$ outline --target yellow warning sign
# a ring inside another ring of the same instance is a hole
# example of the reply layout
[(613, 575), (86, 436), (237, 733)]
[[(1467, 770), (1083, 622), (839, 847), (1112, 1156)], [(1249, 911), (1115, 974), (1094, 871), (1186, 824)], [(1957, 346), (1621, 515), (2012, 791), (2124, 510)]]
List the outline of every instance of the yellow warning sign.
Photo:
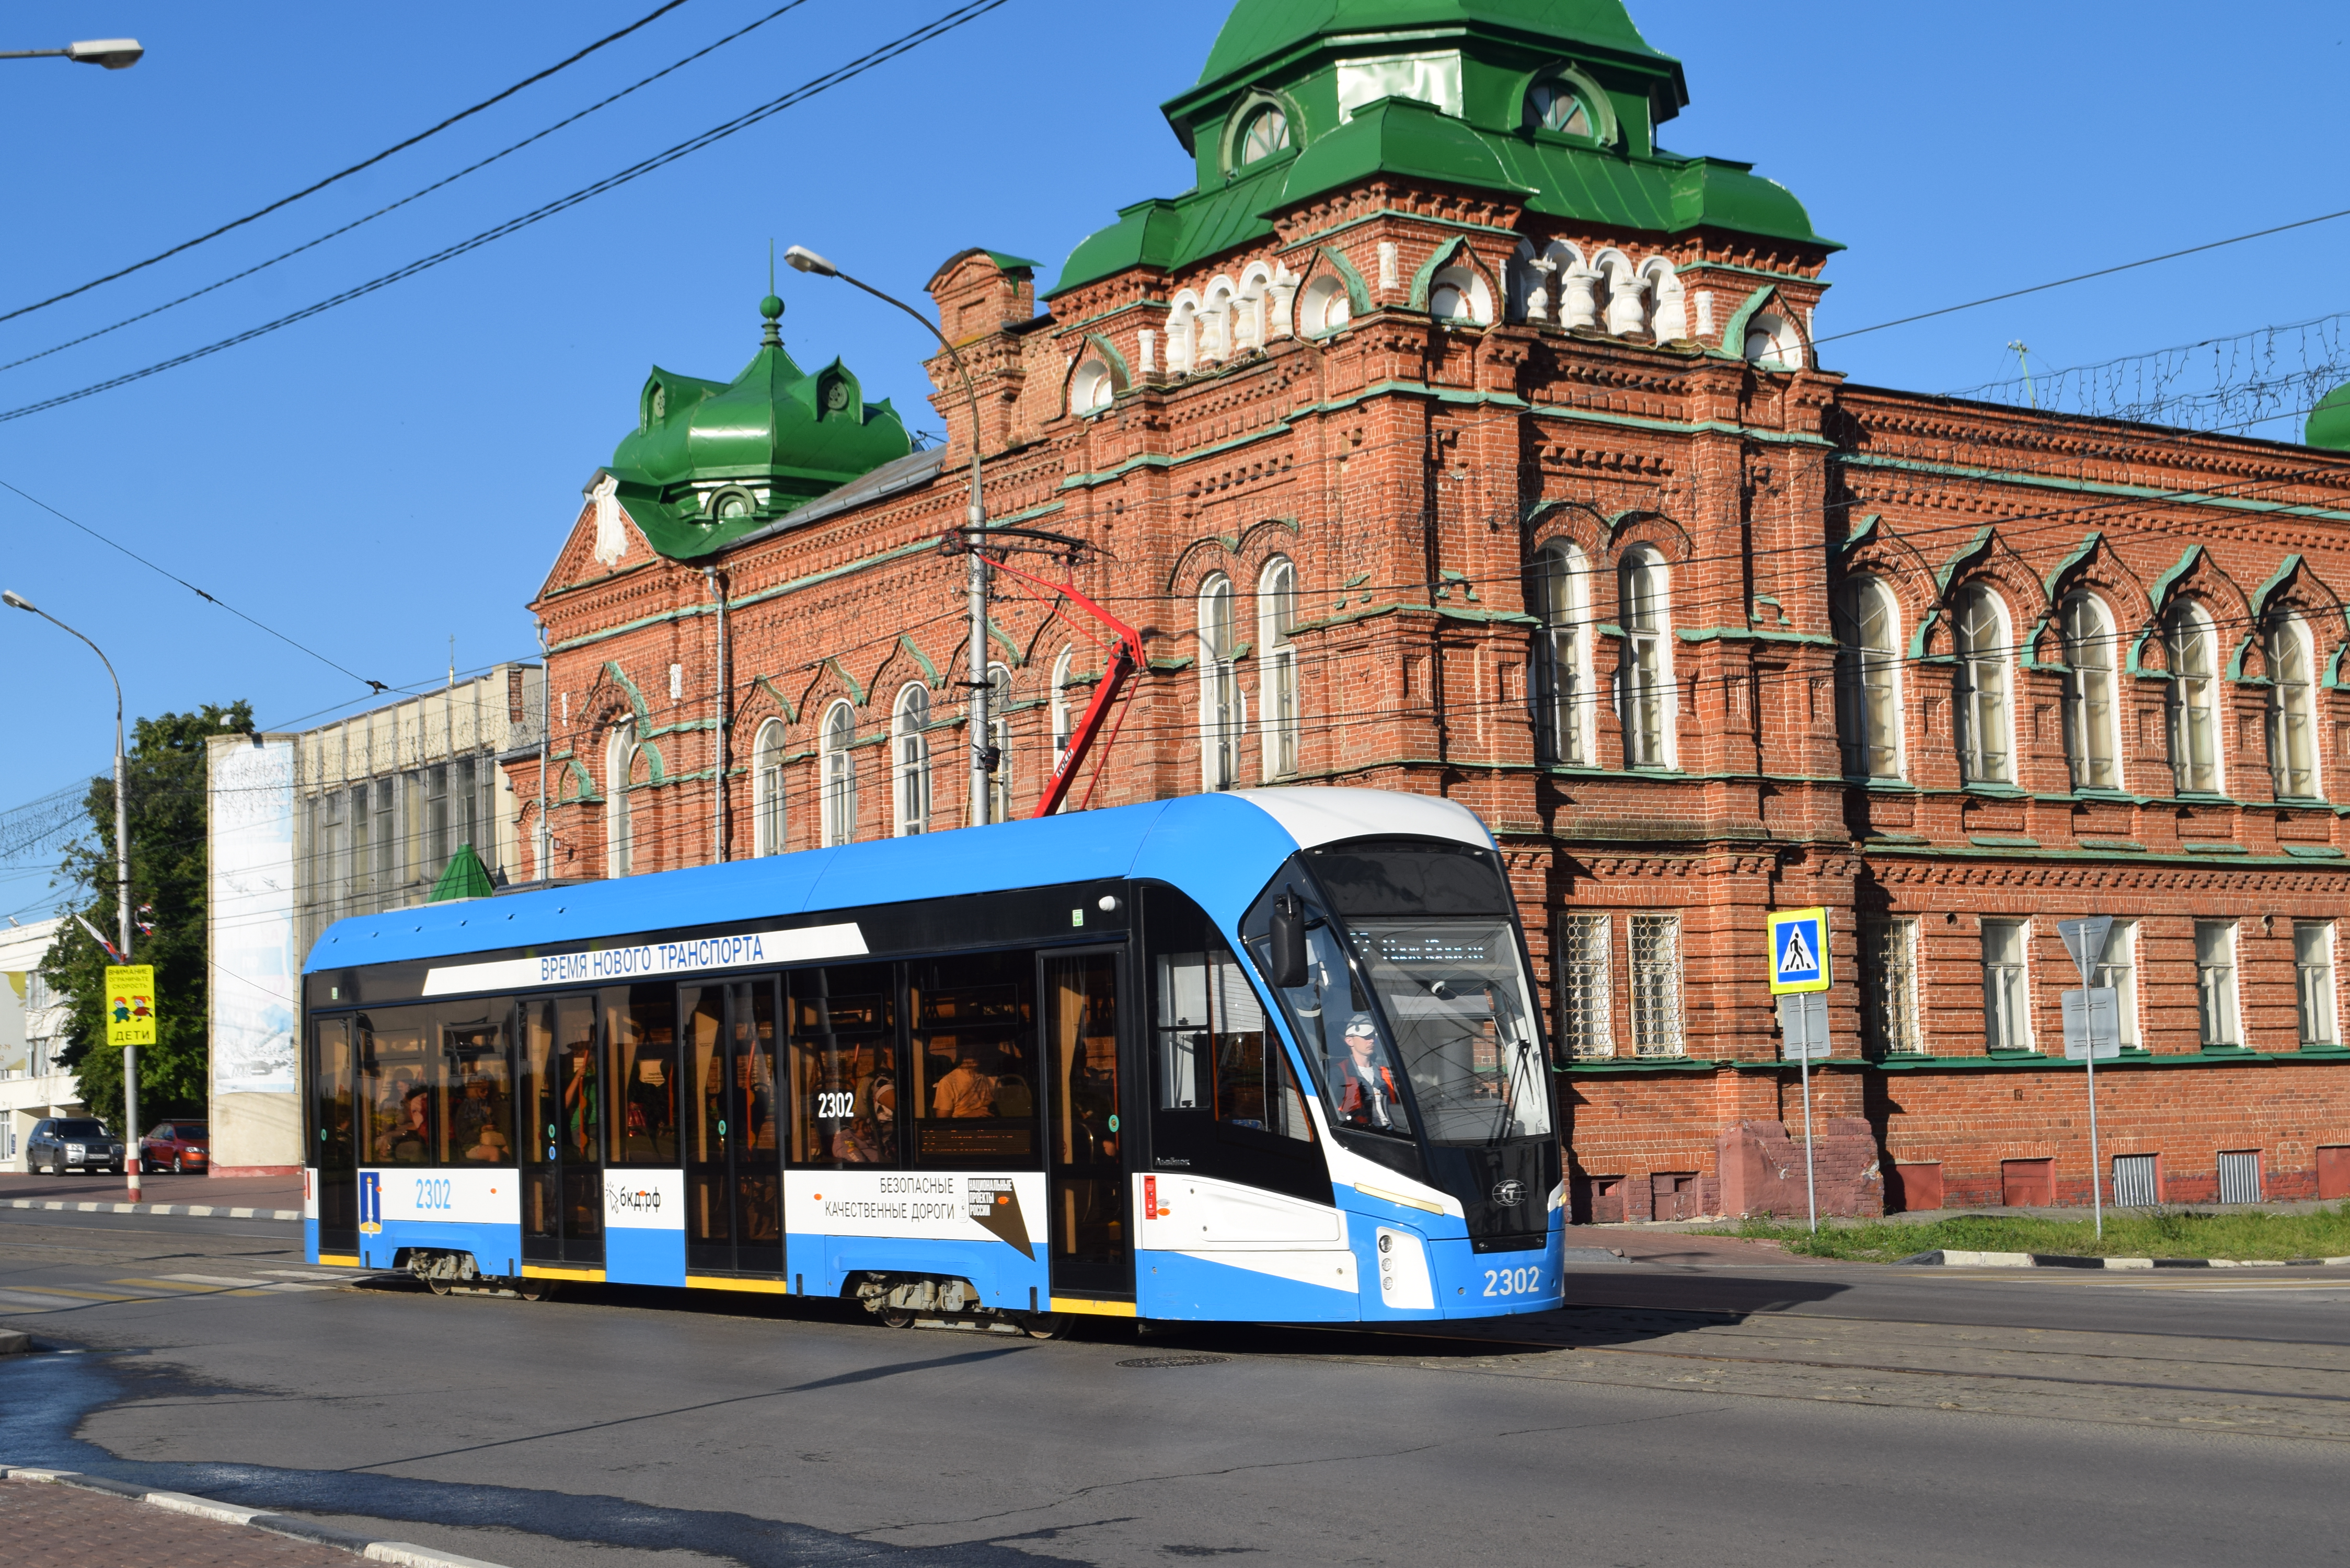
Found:
[(113, 1047), (156, 1044), (156, 1001), (153, 967), (150, 965), (109, 966), (104, 971), (107, 999), (108, 1044)]

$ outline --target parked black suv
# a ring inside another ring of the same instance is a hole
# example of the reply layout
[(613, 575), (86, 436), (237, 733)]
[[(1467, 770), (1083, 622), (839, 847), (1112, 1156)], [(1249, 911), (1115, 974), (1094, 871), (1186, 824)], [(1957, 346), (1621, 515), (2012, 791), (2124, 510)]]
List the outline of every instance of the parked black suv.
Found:
[(94, 1118), (46, 1118), (37, 1123), (26, 1146), (26, 1168), (58, 1177), (69, 1170), (121, 1174), (125, 1170), (123, 1143), (109, 1134), (101, 1121)]

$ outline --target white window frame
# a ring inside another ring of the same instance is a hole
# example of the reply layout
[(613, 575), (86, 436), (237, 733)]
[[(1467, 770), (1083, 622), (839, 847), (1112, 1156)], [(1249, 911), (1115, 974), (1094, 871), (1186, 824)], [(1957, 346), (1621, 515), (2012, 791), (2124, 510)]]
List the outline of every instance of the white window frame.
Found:
[(1952, 607), (1953, 649), (1958, 659), (1955, 680), (1956, 722), (1954, 738), (1964, 784), (2013, 784), (2015, 779), (2013, 711), (2012, 624), (2003, 599), (1986, 585), (1977, 583), (1962, 587)]
[(1069, 414), (1079, 417), (1088, 416), (1110, 409), (1115, 398), (1115, 384), (1110, 368), (1098, 358), (1087, 358), (1072, 373), (1067, 398)]
[(2065, 751), (2074, 790), (2118, 790), (2124, 787), (2116, 695), (2117, 649), (2114, 618), (2103, 599), (2084, 590), (2067, 596), (2059, 611), (2067, 670), (2064, 691)]
[(1263, 746), (1263, 776), (1268, 781), (1294, 776), (1299, 770), (1301, 719), (1297, 652), (1289, 635), (1297, 619), (1298, 597), (1296, 566), (1287, 556), (1273, 556), (1259, 573), (1257, 597), (1261, 728)]
[[(1985, 1050), (1987, 1054), (2025, 1053), (2033, 1049), (2031, 996), (2031, 965), (2032, 921), (2023, 919), (1983, 918), (1980, 922)], [(2012, 932), (2016, 942), (2012, 961), (1992, 957), (1993, 931)]]
[(1558, 765), (1587, 765), (1590, 760), (1594, 692), (1591, 651), (1589, 566), (1582, 552), (1570, 541), (1556, 539), (1536, 552), (1534, 613), (1543, 625), (1534, 638), (1534, 717), (1544, 761)]
[(1661, 553), (1651, 546), (1638, 545), (1625, 555), (1619, 568), (1619, 620), (1624, 638), (1624, 655), (1619, 666), (1618, 696), (1626, 768), (1646, 771), (1670, 771), (1677, 766), (1677, 697), (1673, 664), (1670, 571)]
[[(1898, 780), (1906, 775), (1901, 680), (1901, 620), (1898, 598), (1881, 579), (1865, 575), (1849, 578), (1837, 588), (1837, 669), (1844, 772), (1847, 778)], [(1877, 632), (1872, 640), (1872, 620)]]
[(991, 662), (988, 668), (988, 706), (987, 743), (996, 751), (996, 764), (990, 774), (986, 822), (998, 824), (1010, 821), (1013, 794), (1014, 754), (1010, 712), (1012, 698), (1012, 672), (1008, 666), (1001, 662)]
[(615, 724), (607, 738), (605, 756), (606, 786), (605, 844), (607, 876), (614, 878), (630, 876), (633, 865), (633, 822), (629, 790), (638, 747), (635, 738), (635, 722), (632, 716)]
[(1612, 918), (1609, 914), (1572, 910), (1560, 913), (1554, 935), (1552, 974), (1558, 1037), (1564, 1051), (1572, 1060), (1598, 1060), (1615, 1055), (1612, 1023)]
[(2116, 919), (2109, 931), (2105, 949), (2091, 971), (2094, 985), (2116, 991), (2119, 1042), (2123, 1050), (2135, 1051), (2142, 1048), (2138, 1029), (2137, 984), (2137, 962), (2138, 922), (2134, 919)]
[[(2269, 717), (2269, 746), (2273, 793), (2279, 800), (2315, 800), (2323, 797), (2314, 681), (2314, 647), (2306, 626), (2295, 616), (2283, 616), (2270, 629), (2268, 655), (2271, 692)], [(2288, 677), (2287, 669), (2297, 669), (2297, 674)]]
[(1627, 968), (1631, 988), (1631, 1030), (1635, 1056), (1642, 1058), (1679, 1057), (1686, 1054), (1686, 1040), (1680, 915), (1640, 913), (1629, 916), (1627, 930)]
[(784, 853), (786, 844), (787, 814), (784, 760), (787, 748), (786, 727), (781, 719), (770, 718), (760, 726), (754, 746), (753, 800), (754, 857), (764, 857)]
[(1052, 732), (1052, 765), (1056, 772), (1059, 768), (1074, 738), (1075, 715), (1070, 699), (1069, 686), (1076, 649), (1072, 645), (1063, 649), (1056, 657), (1051, 671), (1049, 714)]
[(820, 731), (819, 764), (822, 843), (828, 847), (854, 842), (857, 834), (858, 812), (855, 748), (856, 722), (854, 706), (846, 700), (836, 701), (827, 711)]
[[(2241, 1048), (2244, 1043), (2237, 921), (2230, 920), (2195, 920), (2194, 930), (2199, 1033), (2199, 1043), (2205, 1050)], [(2207, 956), (2207, 937), (2218, 937), (2219, 957), (2215, 960)]]
[[(2293, 921), (2297, 1026), (2300, 1048), (2335, 1049), (2342, 1042), (2335, 951), (2335, 923), (2330, 920), (2312, 921)], [(2316, 937), (2317, 956), (2314, 961), (2304, 955), (2304, 934)], [(2320, 1033), (2312, 1033), (2313, 1022)]]
[[(2209, 614), (2190, 599), (2176, 605), (2166, 618), (2165, 638), (2169, 670), (2168, 735), (2175, 789), (2179, 794), (2222, 794), (2225, 790), (2225, 760), (2219, 693), (2220, 677), (2216, 632)], [(2208, 755), (2198, 751), (2199, 736)]]
[(1918, 922), (1913, 916), (1862, 915), (1858, 920), (1865, 1009), (1872, 1050), (1881, 1056), (1914, 1056), (1927, 1054), (1917, 999)]
[(933, 801), (928, 732), (931, 721), (929, 688), (917, 680), (902, 687), (893, 705), (891, 752), (894, 836), (919, 836), (930, 830)]
[(1243, 732), (1240, 694), (1233, 659), (1234, 588), (1229, 576), (1218, 571), (1203, 581), (1197, 598), (1202, 789), (1212, 792), (1232, 789), (1238, 785), (1239, 739)]

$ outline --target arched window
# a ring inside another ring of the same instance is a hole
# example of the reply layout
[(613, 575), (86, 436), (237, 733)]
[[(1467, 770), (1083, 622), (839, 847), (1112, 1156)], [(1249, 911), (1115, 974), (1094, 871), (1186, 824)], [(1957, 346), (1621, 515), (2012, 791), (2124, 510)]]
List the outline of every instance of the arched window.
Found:
[(855, 760), (856, 719), (853, 707), (846, 701), (836, 702), (827, 713), (821, 735), (822, 841), (827, 847), (854, 842), (858, 827), (858, 798)]
[(1528, 92), (1525, 117), (1532, 127), (1572, 135), (1592, 137), (1596, 133), (1589, 109), (1572, 86), (1562, 80), (1549, 79), (1536, 83)]
[(895, 833), (901, 836), (921, 834), (928, 830), (931, 806), (931, 784), (928, 730), (931, 718), (929, 689), (917, 682), (906, 685), (899, 694), (893, 712), (892, 737)]
[(1675, 701), (1670, 639), (1669, 573), (1662, 557), (1650, 547), (1638, 546), (1626, 556), (1619, 572), (1619, 611), (1625, 637), (1619, 698), (1627, 767), (1637, 768), (1673, 767)]
[(764, 857), (785, 852), (786, 826), (784, 763), (786, 747), (785, 724), (780, 719), (770, 719), (760, 729), (754, 747), (754, 855)]
[(1278, 108), (1267, 105), (1255, 112), (1245, 123), (1237, 144), (1235, 166), (1245, 167), (1288, 150), (1291, 145), (1291, 133), (1285, 114)]
[(1298, 596), (1295, 566), (1287, 557), (1275, 556), (1264, 566), (1258, 582), (1258, 638), (1262, 670), (1259, 704), (1262, 715), (1264, 777), (1269, 780), (1295, 775), (1299, 766), (1299, 682), (1296, 651), (1290, 636), (1297, 619)]
[(629, 791), (637, 749), (634, 721), (631, 717), (614, 725), (608, 738), (605, 758), (606, 814), (606, 856), (608, 877), (628, 877), (632, 871), (633, 829)]
[(1492, 317), (1491, 290), (1482, 275), (1466, 266), (1453, 265), (1440, 269), (1431, 281), (1429, 296), (1429, 312), (1434, 319), (1461, 325), (1490, 325)]
[(1804, 351), (1801, 339), (1792, 324), (1777, 315), (1766, 313), (1753, 317), (1747, 326), (1743, 349), (1744, 358), (1760, 369), (1773, 370), (1793, 370), (1804, 368)]
[(1201, 587), (1198, 603), (1199, 656), (1201, 685), (1201, 755), (1203, 787), (1209, 790), (1229, 789), (1236, 783), (1237, 742), (1241, 729), (1241, 702), (1233, 664), (1233, 589), (1229, 578), (1220, 573), (1211, 576)]
[(1083, 417), (1109, 408), (1114, 400), (1115, 389), (1111, 373), (1107, 365), (1097, 359), (1089, 359), (1078, 367), (1072, 377), (1068, 396), (1069, 412)]
[(2269, 739), (2274, 793), (2279, 799), (2313, 799), (2322, 794), (2317, 775), (2313, 659), (2308, 629), (2296, 618), (2286, 617), (2272, 623), (2268, 639), (2268, 662), (2272, 680)]
[(1167, 348), (1168, 369), (1173, 374), (1189, 374), (1196, 369), (1200, 358), (1200, 306), (1198, 299), (1187, 290), (1177, 296), (1170, 306), (1167, 324)]
[(2171, 675), (2168, 706), (2169, 742), (2176, 789), (2181, 793), (2218, 793), (2221, 787), (2220, 747), (2217, 700), (2217, 652), (2214, 630), (2209, 616), (2192, 601), (2182, 601), (2170, 611), (2165, 629)]
[(1321, 337), (1347, 326), (1351, 318), (1351, 300), (1344, 280), (1326, 271), (1310, 280), (1299, 296), (1297, 306), (1297, 331), (1307, 337)]
[(1837, 660), (1839, 729), (1845, 774), (1851, 778), (1897, 779), (1902, 774), (1898, 607), (1889, 588), (1876, 577), (1856, 576), (1840, 585), (1834, 605)]
[(1013, 782), (1013, 753), (1009, 711), (1012, 700), (1011, 670), (1002, 663), (991, 663), (988, 671), (988, 742), (995, 754), (994, 766), (991, 774), (987, 820), (993, 824), (1010, 821)]
[(1548, 763), (1575, 765), (1590, 762), (1590, 697), (1592, 685), (1588, 620), (1589, 586), (1586, 559), (1573, 544), (1559, 540), (1543, 547), (1535, 557), (1530, 607), (1543, 628), (1534, 635), (1534, 715), (1542, 757)]
[(1979, 585), (1963, 588), (1955, 606), (1954, 639), (1958, 662), (1954, 690), (1957, 710), (1957, 739), (1962, 780), (1970, 783), (2013, 783), (2010, 704), (2010, 639), (2004, 607), (1991, 590)]
[(2112, 618), (2103, 602), (2091, 594), (2076, 593), (2064, 600), (2062, 623), (2068, 672), (2064, 691), (2065, 711), (2064, 741), (2074, 790), (2121, 788), (2115, 692), (2115, 637)]
[(1073, 645), (1061, 650), (1053, 666), (1050, 687), (1050, 719), (1052, 730), (1052, 756), (1054, 769), (1058, 770), (1073, 737), (1075, 719), (1070, 701), (1069, 683), (1076, 650)]

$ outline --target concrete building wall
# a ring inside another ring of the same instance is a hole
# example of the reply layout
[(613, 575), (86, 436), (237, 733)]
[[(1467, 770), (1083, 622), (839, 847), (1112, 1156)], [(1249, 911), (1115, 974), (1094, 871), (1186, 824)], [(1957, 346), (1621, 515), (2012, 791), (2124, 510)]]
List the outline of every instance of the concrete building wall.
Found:
[(24, 1144), (35, 1124), (47, 1116), (82, 1114), (84, 1108), (75, 1076), (56, 1066), (56, 1055), (65, 1044), (68, 1002), (49, 991), (37, 971), (64, 920), (54, 919), (0, 929), (0, 1169), (25, 1170)]

